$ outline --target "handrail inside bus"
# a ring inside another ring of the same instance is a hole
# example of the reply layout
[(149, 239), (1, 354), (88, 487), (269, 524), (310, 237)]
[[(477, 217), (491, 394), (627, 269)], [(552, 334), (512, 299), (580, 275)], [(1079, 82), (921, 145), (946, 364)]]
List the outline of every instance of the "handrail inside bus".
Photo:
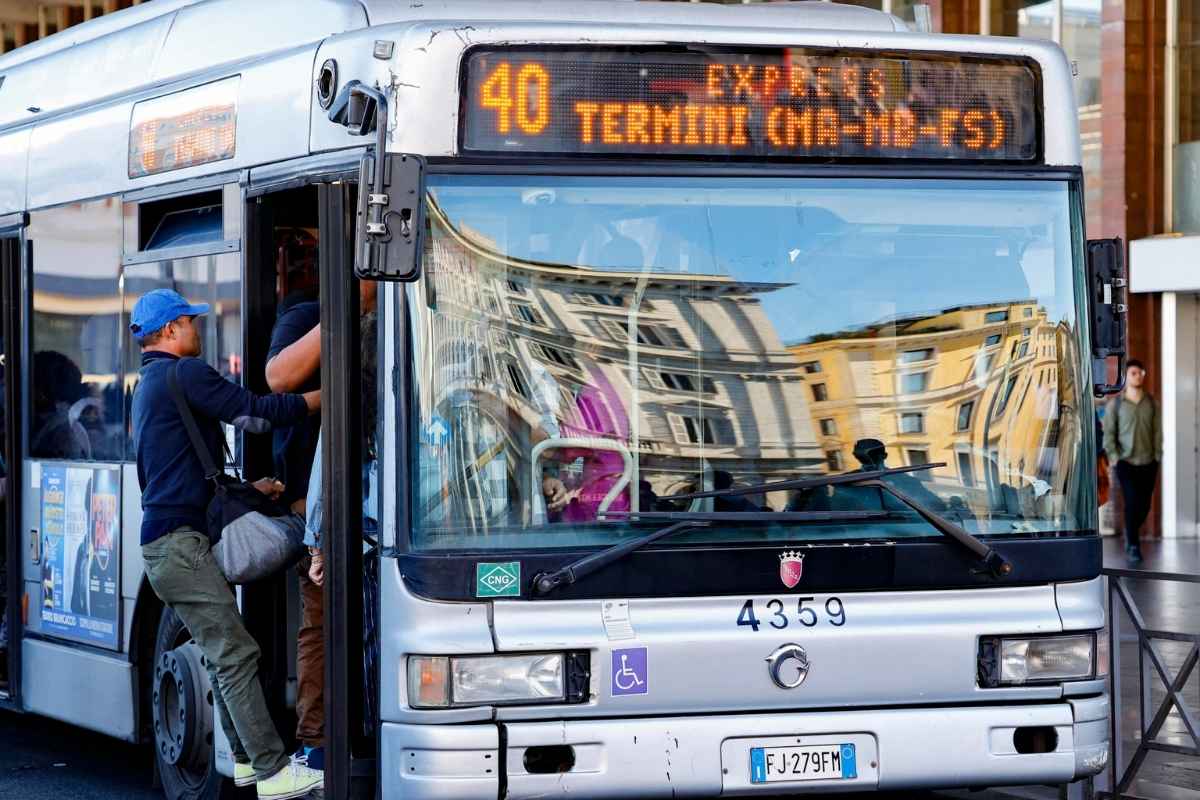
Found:
[(547, 450), (573, 448), (603, 450), (619, 453), (623, 461), (623, 471), (620, 477), (609, 490), (599, 505), (597, 513), (598, 519), (603, 519), (607, 510), (625, 488), (631, 484), (634, 467), (633, 456), (625, 445), (615, 440), (597, 437), (568, 437), (544, 440), (533, 447), (531, 453), (531, 488), (533, 524), (544, 524), (546, 514), (545, 503), (539, 489), (541, 483), (539, 469), (541, 457)]

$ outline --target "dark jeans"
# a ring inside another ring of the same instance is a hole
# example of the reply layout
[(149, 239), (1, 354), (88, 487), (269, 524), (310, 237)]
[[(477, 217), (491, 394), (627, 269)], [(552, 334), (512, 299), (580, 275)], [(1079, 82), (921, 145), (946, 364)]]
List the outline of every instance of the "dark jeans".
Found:
[(1150, 511), (1159, 466), (1156, 461), (1146, 465), (1134, 465), (1124, 461), (1119, 461), (1116, 466), (1116, 475), (1121, 488), (1124, 505), (1124, 534), (1127, 547), (1137, 546), (1139, 541), (1139, 531)]

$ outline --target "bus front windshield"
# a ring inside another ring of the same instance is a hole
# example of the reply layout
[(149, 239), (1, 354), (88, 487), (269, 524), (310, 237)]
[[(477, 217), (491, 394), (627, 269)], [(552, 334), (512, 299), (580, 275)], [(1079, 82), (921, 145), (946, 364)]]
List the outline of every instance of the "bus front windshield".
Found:
[(878, 487), (836, 486), (701, 499), (672, 499), (690, 493), (877, 468), (936, 465), (889, 479), (906, 494), (976, 534), (1048, 534), (1094, 529), (1094, 509), (1086, 479), (1093, 423), (1081, 367), (1075, 274), (1077, 225), (1070, 186), (1060, 181), (764, 178), (560, 177), (441, 174), (429, 176), (429, 225), (422, 279), (407, 289), (412, 360), (414, 550), (548, 549), (603, 545), (665, 524), (638, 511), (870, 511), (861, 521), (725, 520), (677, 539), (730, 542), (936, 538), (930, 525)]

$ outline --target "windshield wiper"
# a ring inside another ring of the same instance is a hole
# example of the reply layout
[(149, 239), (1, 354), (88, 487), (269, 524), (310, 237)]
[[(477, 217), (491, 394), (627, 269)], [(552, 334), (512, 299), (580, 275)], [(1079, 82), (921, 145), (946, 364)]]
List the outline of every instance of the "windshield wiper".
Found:
[(1013, 565), (987, 544), (952, 521), (944, 517), (904, 491), (883, 480), (886, 476), (904, 474), (947, 466), (944, 462), (845, 473), (809, 478), (788, 480), (742, 487), (671, 496), (670, 500), (726, 497), (756, 494), (784, 490), (794, 490), (842, 485), (876, 488), (895, 498), (917, 514), (935, 529), (975, 555), (980, 561), (984, 570), (997, 578), (1011, 574)]
[[(644, 536), (621, 543), (581, 558), (555, 570), (534, 575), (532, 590), (535, 595), (544, 595), (564, 584), (571, 584), (643, 547), (684, 530), (706, 527), (715, 522), (767, 523), (861, 521), (892, 517), (888, 511), (806, 511), (782, 512), (760, 511), (703, 512), (691, 511), (659, 512), (606, 512), (606, 516), (623, 516), (633, 519), (675, 521), (669, 525)], [(664, 498), (671, 501), (738, 496), (785, 490), (793, 490), (843, 485), (879, 489), (908, 507), (935, 529), (978, 557), (984, 570), (998, 578), (1012, 573), (1013, 565), (986, 543), (901, 490), (883, 481), (884, 477), (943, 467), (944, 462), (839, 474), (766, 483), (745, 487), (692, 493)]]
[(860, 483), (864, 481), (877, 480), (887, 476), (906, 474), (946, 466), (945, 462), (939, 462), (867, 471), (860, 471), (758, 484), (740, 488), (732, 488), (666, 496), (663, 500), (673, 501), (736, 496), (768, 493), (778, 491), (807, 489)]
[[(659, 540), (685, 530), (707, 527), (712, 523), (729, 521), (762, 523), (862, 521), (890, 517), (887, 511), (800, 511), (789, 512), (620, 512), (631, 518), (657, 520), (676, 520), (671, 524), (646, 535), (617, 544), (595, 553), (583, 557), (552, 571), (540, 573), (534, 576), (532, 587), (534, 595), (544, 595), (564, 584), (572, 584), (635, 551)], [(605, 512), (611, 517), (617, 512)]]

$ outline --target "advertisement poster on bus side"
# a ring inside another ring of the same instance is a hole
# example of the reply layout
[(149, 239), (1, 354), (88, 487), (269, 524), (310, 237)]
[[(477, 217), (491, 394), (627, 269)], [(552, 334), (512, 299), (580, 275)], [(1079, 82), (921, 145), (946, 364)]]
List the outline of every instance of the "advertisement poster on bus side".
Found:
[(119, 631), (119, 559), (117, 541), (119, 530), (119, 472), (115, 469), (42, 466), (42, 596), (41, 617), (43, 633), (106, 647), (117, 648)]

